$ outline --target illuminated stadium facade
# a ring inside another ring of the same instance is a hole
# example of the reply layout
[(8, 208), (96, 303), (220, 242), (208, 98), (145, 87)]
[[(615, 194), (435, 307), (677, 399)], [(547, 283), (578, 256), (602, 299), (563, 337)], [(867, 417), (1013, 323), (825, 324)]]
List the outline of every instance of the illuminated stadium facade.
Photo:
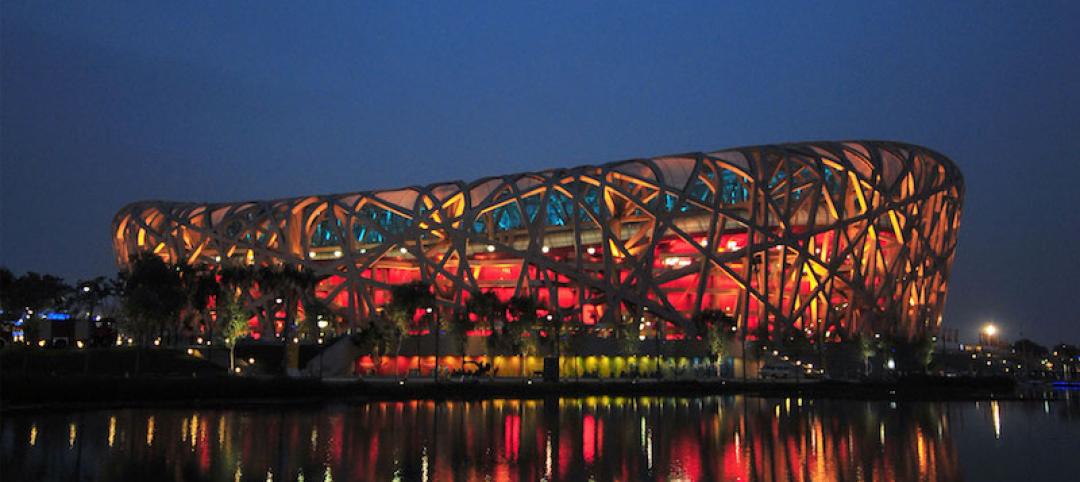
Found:
[(432, 284), (442, 313), (460, 310), (473, 293), (491, 291), (504, 301), (515, 295), (527, 295), (576, 323), (602, 328), (647, 314), (662, 321), (675, 339), (703, 309), (729, 314), (747, 339), (770, 339), (797, 329), (813, 340), (833, 341), (854, 333), (886, 333), (909, 338), (937, 333), (946, 296), (949, 270), (955, 254), (963, 193), (962, 175), (949, 159), (923, 147), (891, 142), (815, 142), (751, 147), (633, 160), (391, 190), (220, 204), (145, 201), (125, 206), (115, 218), (111, 236), (121, 266), (137, 252), (153, 252), (171, 262), (301, 266), (322, 277), (316, 292), (338, 313), (338, 329), (361, 325), (387, 303), (391, 286), (418, 280)]

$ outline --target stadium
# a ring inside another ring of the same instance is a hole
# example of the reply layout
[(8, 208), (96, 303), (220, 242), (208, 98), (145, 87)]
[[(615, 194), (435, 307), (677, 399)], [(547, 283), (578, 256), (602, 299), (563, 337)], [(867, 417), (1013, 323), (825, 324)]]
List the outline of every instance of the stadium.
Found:
[[(121, 267), (136, 253), (151, 252), (170, 262), (213, 265), (296, 266), (320, 278), (316, 292), (335, 313), (334, 331), (362, 326), (387, 304), (393, 286), (421, 280), (432, 287), (441, 316), (463, 311), (469, 298), (490, 291), (503, 301), (528, 296), (552, 314), (604, 338), (629, 323), (643, 341), (647, 335), (674, 341), (693, 335), (693, 321), (704, 314), (724, 313), (741, 340), (767, 342), (795, 333), (819, 344), (871, 333), (910, 339), (933, 336), (939, 328), (956, 247), (964, 184), (958, 168), (946, 157), (923, 147), (894, 142), (849, 141), (781, 144), (673, 155), (385, 190), (230, 203), (139, 202), (123, 207), (113, 221), (112, 238)], [(253, 320), (253, 329), (266, 335), (280, 332), (280, 320)], [(260, 293), (252, 289), (249, 302), (259, 303)]]

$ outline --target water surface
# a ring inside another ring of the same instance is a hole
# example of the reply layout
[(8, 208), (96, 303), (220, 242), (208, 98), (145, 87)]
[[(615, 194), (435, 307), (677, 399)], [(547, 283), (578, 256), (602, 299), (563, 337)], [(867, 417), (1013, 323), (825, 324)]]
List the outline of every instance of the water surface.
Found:
[(123, 409), (5, 413), (0, 430), (0, 478), (6, 481), (99, 480), (417, 481), (538, 480), (761, 480), (793, 481), (926, 480), (1070, 480), (1080, 469), (1080, 404), (1075, 394), (1057, 402), (905, 402), (746, 397), (656, 398), (591, 397), (550, 400), (410, 401), (236, 409)]

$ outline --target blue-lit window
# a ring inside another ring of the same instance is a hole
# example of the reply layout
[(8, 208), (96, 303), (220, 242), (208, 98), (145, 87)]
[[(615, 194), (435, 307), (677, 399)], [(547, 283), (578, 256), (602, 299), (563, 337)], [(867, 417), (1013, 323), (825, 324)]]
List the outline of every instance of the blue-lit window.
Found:
[(521, 204), (530, 223), (535, 220), (540, 208), (541, 200), (539, 195), (533, 195), (525, 198), (521, 200)]
[(340, 220), (334, 219), (323, 219), (317, 224), (313, 235), (311, 239), (311, 245), (314, 247), (340, 246), (341, 244), (339, 233), (341, 226)]
[(823, 170), (824, 174), (824, 182), (827, 187), (831, 192), (835, 192), (840, 189), (841, 181), (841, 177), (831, 168), (826, 166)]
[(694, 176), (687, 191), (687, 195), (691, 199), (708, 204), (711, 204), (713, 196), (713, 192), (709, 185), (698, 176)]
[(353, 225), (353, 236), (360, 244), (374, 244), (383, 242), (383, 236), (374, 229), (361, 224), (359, 222)]
[(518, 229), (524, 226), (520, 211), (516, 201), (495, 209), (491, 212), (495, 223), (496, 231), (504, 231)]
[(585, 190), (582, 199), (584, 207), (596, 217), (596, 219), (600, 219), (600, 193), (599, 188), (590, 184), (585, 187)]
[(572, 224), (573, 203), (571, 199), (559, 191), (552, 190), (548, 198), (546, 209), (547, 224), (554, 226), (565, 226)]
[(741, 181), (741, 176), (727, 169), (720, 171), (721, 177), (721, 202), (725, 204), (735, 204), (746, 201), (749, 197), (749, 193), (746, 187)]
[[(365, 205), (358, 214), (370, 223), (376, 225), (389, 235), (402, 235), (412, 223), (411, 219), (397, 214), (391, 211), (370, 205)], [(376, 229), (362, 226), (358, 229), (354, 229), (354, 233), (360, 243), (374, 243), (383, 242), (384, 236)]]
[(662, 203), (661, 207), (664, 211), (671, 212), (675, 210), (677, 202), (677, 197), (669, 193), (666, 193), (660, 198)]

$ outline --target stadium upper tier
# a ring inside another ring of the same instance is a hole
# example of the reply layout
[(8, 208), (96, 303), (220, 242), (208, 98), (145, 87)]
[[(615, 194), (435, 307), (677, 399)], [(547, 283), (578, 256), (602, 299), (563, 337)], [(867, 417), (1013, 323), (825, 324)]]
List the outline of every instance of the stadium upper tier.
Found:
[(301, 266), (323, 277), (317, 293), (331, 304), (345, 324), (360, 322), (389, 300), (389, 286), (418, 279), (433, 284), (442, 311), (457, 309), (474, 293), (491, 290), (504, 300), (515, 295), (529, 295), (567, 317), (586, 324), (624, 323), (645, 313), (668, 321), (676, 331), (702, 310), (719, 310), (733, 316), (749, 337), (771, 337), (794, 330), (828, 340), (862, 329), (912, 336), (936, 332), (944, 304), (949, 270), (954, 257), (963, 195), (962, 175), (950, 160), (931, 150), (903, 143), (854, 141), (783, 144), (684, 154), (379, 191), (218, 204), (147, 201), (127, 205), (116, 215), (111, 234), (121, 266), (136, 252), (153, 252), (170, 262)]

